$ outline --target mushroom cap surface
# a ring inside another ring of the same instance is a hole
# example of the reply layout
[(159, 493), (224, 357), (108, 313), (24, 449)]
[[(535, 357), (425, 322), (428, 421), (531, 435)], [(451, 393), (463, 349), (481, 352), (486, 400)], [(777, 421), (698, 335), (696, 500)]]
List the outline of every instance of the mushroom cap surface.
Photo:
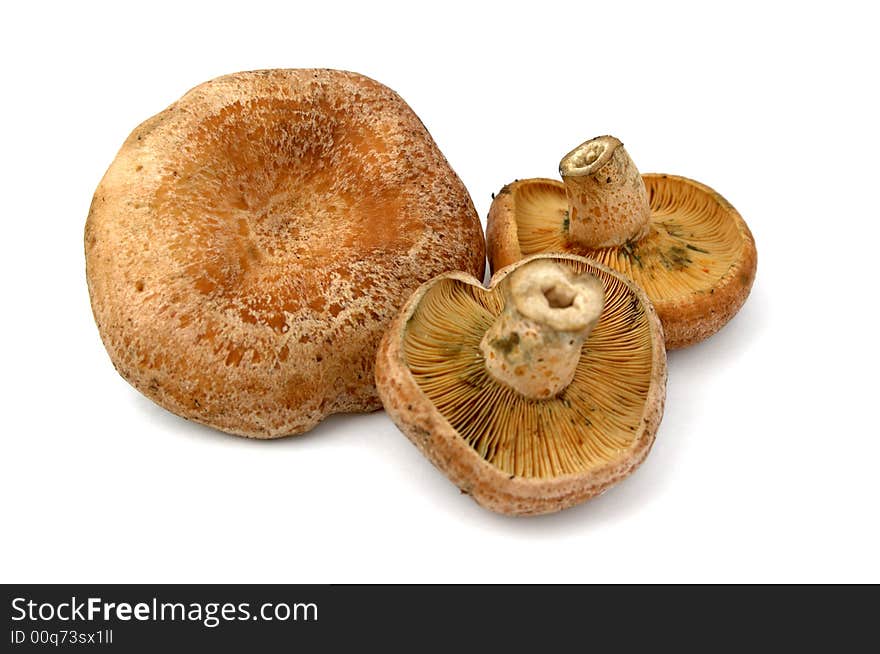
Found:
[[(580, 256), (543, 254), (527, 258), (496, 273), (488, 289), (471, 276), (460, 272), (445, 273), (419, 287), (383, 336), (377, 359), (377, 386), (387, 413), (403, 432), (450, 480), (488, 509), (504, 514), (531, 515), (558, 511), (591, 498), (631, 473), (647, 457), (661, 419), (665, 400), (666, 358), (662, 327), (644, 291), (615, 271)], [(599, 320), (583, 345), (573, 382), (554, 398), (531, 400), (489, 376), (478, 345), (483, 335), (503, 309), (503, 284), (512, 271), (537, 260), (549, 260), (571, 267), (577, 275), (588, 271), (600, 280), (605, 290), (605, 305)]]
[(643, 178), (648, 194), (651, 212), (648, 235), (643, 239), (616, 247), (586, 248), (570, 239), (567, 232), (568, 203), (563, 182), (550, 179), (519, 180), (503, 188), (493, 201), (487, 221), (487, 247), (492, 271), (497, 270), (531, 254), (542, 252), (572, 253), (592, 258), (624, 274), (644, 288), (663, 324), (668, 349), (680, 348), (702, 341), (721, 329), (740, 309), (749, 295), (756, 274), (757, 256), (754, 239), (745, 221), (730, 203), (708, 186), (684, 177), (662, 174), (644, 174)]
[(407, 297), (423, 281), (449, 269), (484, 274), (484, 242), (478, 218), (468, 193), (416, 115), (394, 91), (364, 76), (344, 71), (299, 69), (245, 72), (224, 76), (200, 85), (131, 132), (96, 190), (85, 227), (86, 271), (93, 313), (106, 348), (117, 371), (143, 394), (174, 413), (230, 433), (265, 438), (305, 432), (331, 413), (377, 410), (380, 406), (374, 385), (375, 352), (382, 334)]

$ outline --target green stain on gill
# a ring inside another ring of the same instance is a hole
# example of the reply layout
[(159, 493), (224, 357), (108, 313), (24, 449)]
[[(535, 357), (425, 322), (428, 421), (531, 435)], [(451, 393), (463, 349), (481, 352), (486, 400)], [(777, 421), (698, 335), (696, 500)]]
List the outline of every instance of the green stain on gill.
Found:
[(642, 316), (641, 306), (638, 299), (634, 296), (630, 300), (627, 315), (627, 324), (630, 326), (634, 325)]
[(678, 245), (675, 245), (665, 252), (660, 252), (660, 261), (667, 270), (682, 270), (692, 263), (686, 249)]
[(482, 379), (479, 374), (473, 373), (466, 373), (458, 376), (457, 377), (458, 380), (465, 385), (478, 390), (483, 388)]
[(637, 244), (632, 241), (626, 241), (623, 245), (621, 249), (622, 253), (629, 259), (637, 264), (641, 269), (642, 265), (642, 261), (636, 250), (637, 250)]
[(686, 248), (693, 251), (705, 254), (710, 254), (710, 252), (695, 245), (685, 242), (689, 237), (693, 237), (694, 233), (687, 234), (684, 232), (684, 228), (680, 224), (670, 221), (661, 223), (661, 224), (669, 236), (683, 241)]
[(683, 227), (675, 222), (667, 221), (669, 222), (662, 222), (661, 224), (665, 230), (669, 235), (673, 237), (682, 239), (684, 238)]

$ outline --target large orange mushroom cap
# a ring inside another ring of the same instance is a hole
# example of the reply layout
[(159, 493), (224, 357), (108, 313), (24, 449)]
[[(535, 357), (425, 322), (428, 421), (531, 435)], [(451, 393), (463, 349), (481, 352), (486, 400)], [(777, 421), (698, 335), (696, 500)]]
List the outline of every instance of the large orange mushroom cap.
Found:
[(201, 85), (134, 130), (122, 147), (94, 195), (85, 230), (87, 277), (94, 315), (107, 351), (120, 374), (148, 397), (177, 414), (229, 432), (256, 437), (271, 437), (305, 432), (330, 413), (374, 410), (380, 407), (373, 380), (374, 354), (383, 330), (415, 287), (435, 275), (451, 269), (483, 275), (485, 248), (479, 221), (468, 193), (416, 115), (394, 91), (360, 74), (330, 70), (268, 70), (227, 75)]

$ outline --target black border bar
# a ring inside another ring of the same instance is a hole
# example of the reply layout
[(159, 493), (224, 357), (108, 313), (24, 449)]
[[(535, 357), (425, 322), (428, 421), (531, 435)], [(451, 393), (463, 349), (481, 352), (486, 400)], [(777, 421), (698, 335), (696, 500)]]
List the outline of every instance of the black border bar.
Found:
[[(628, 651), (647, 640), (661, 646), (696, 645), (707, 651), (734, 646), (751, 649), (773, 647), (789, 650), (796, 642), (837, 651), (876, 650), (874, 627), (880, 613), (880, 594), (875, 586), (602, 586), (498, 585), (4, 585), (6, 624), (1, 651), (160, 652), (226, 650), (251, 652), (334, 651), (393, 645), (416, 651), (444, 647), (467, 652), (486, 646), (491, 652), (530, 649), (542, 652), (581, 643), (585, 651), (601, 644)], [(168, 609), (161, 620), (156, 618), (159, 604)], [(184, 619), (178, 605), (192, 608)], [(254, 615), (268, 605), (264, 619)], [(96, 612), (88, 620), (89, 601)], [(227, 606), (227, 617), (221, 618), (221, 607)]]

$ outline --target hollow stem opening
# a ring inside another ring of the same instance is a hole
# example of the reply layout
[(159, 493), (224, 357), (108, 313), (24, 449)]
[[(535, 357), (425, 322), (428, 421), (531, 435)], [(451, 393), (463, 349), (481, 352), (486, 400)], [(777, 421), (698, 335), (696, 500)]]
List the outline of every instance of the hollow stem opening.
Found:
[(563, 308), (567, 308), (573, 304), (575, 296), (569, 289), (554, 285), (553, 287), (547, 288), (542, 291), (548, 303), (549, 307), (554, 309)]

